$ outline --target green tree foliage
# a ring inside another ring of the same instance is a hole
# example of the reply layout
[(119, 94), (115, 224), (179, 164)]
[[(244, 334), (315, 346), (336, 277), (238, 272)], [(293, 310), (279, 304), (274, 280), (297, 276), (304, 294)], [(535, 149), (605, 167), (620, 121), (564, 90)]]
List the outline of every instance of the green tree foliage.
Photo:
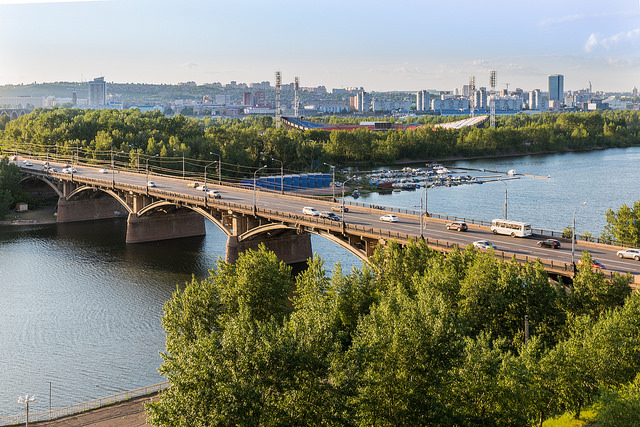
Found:
[(597, 425), (603, 427), (634, 427), (640, 425), (640, 375), (637, 375), (634, 381), (615, 390), (610, 391), (608, 390), (603, 391), (598, 403), (598, 414), (596, 420)]
[(17, 202), (24, 198), (24, 196), (20, 188), (21, 175), (18, 167), (8, 161), (8, 157), (5, 156), (0, 159), (0, 218), (4, 217)]
[(633, 246), (640, 245), (640, 201), (637, 201), (630, 207), (624, 203), (616, 212), (609, 208), (605, 213), (606, 217), (606, 223), (604, 227), (603, 238), (615, 240), (624, 244)]
[[(622, 276), (609, 281), (587, 266), (581, 267), (569, 292), (551, 283), (539, 262), (520, 265), (512, 261), (505, 262), (469, 247), (443, 254), (430, 250), (422, 241), (402, 247), (394, 242), (378, 249), (369, 264), (344, 275), (339, 265), (331, 277), (327, 277), (321, 258), (310, 259), (308, 269), (293, 279), (289, 269), (263, 247), (243, 253), (234, 266), (220, 261), (207, 279), (189, 283), (166, 303), (163, 324), (168, 336), (161, 371), (172, 385), (147, 407), (153, 425), (457, 425), (523, 426), (542, 423), (546, 418), (567, 410), (578, 416), (585, 406), (599, 400), (604, 405), (627, 404), (626, 387), (640, 372), (640, 294), (629, 294), (627, 279)], [(525, 344), (524, 315), (529, 316), (531, 335)]]
[(630, 280), (630, 276), (625, 276), (617, 275), (611, 280), (605, 280), (603, 272), (598, 269), (592, 269), (592, 258), (590, 254), (585, 251), (582, 256), (578, 268), (579, 274), (575, 277), (571, 291), (567, 299), (568, 309), (569, 312), (576, 315), (588, 315), (595, 318), (601, 313), (608, 309), (616, 308), (623, 305), (626, 298), (631, 293)]

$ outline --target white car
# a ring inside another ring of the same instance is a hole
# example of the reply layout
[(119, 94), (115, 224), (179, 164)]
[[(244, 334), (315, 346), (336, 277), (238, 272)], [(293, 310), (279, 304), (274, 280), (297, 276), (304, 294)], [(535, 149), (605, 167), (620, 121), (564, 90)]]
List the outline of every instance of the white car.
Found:
[(147, 186), (150, 187), (156, 187), (156, 183), (153, 181), (148, 181)]
[(33, 166), (32, 162), (28, 161), (29, 160), (24, 160), (23, 162), (25, 166), (29, 167)]
[(398, 222), (398, 217), (392, 214), (387, 214), (380, 217), (381, 222), (382, 221), (389, 222)]
[(481, 241), (477, 241), (473, 242), (473, 246), (476, 248), (487, 249), (496, 249), (496, 246), (490, 242), (485, 240), (479, 240)]
[(102, 168), (101, 170), (100, 168), (98, 172), (103, 174), (107, 174), (109, 172), (108, 169)]
[(217, 199), (221, 198), (221, 194), (216, 190), (209, 190), (207, 193), (208, 197), (212, 197)]
[(304, 215), (319, 216), (319, 211), (312, 207), (303, 207), (302, 211)]
[(640, 261), (640, 249), (628, 248), (630, 249), (621, 250), (617, 252), (617, 256), (620, 258), (628, 258), (633, 259), (637, 261)]
[(204, 185), (200, 185), (196, 187), (196, 190), (205, 191), (209, 190), (208, 189), (207, 186)]

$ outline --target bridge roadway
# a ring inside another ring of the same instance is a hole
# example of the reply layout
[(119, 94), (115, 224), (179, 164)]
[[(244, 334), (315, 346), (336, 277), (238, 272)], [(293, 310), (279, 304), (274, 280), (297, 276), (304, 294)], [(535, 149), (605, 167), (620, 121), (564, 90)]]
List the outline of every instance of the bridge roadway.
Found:
[[(291, 194), (283, 194), (259, 189), (253, 190), (225, 184), (218, 185), (217, 179), (207, 181), (207, 187), (220, 191), (221, 199), (205, 198), (202, 191), (188, 187), (187, 183), (193, 181), (161, 176), (151, 174), (148, 179), (155, 182), (156, 188), (148, 188), (149, 193), (157, 198), (172, 200), (180, 199), (185, 205), (195, 207), (220, 206), (223, 210), (226, 206), (250, 215), (254, 208), (254, 196), (257, 216), (273, 223), (283, 223), (336, 240), (341, 239), (348, 242), (350, 236), (360, 236), (382, 243), (394, 239), (405, 244), (409, 239), (418, 240), (421, 231), (420, 216), (395, 212), (399, 219), (397, 223), (382, 222), (379, 217), (394, 210), (390, 207), (378, 208), (357, 206), (348, 204), (349, 212), (344, 213), (344, 229), (340, 221), (328, 221), (302, 214), (302, 207), (311, 206), (320, 211), (327, 211), (341, 203)], [(515, 255), (519, 261), (541, 259), (547, 270), (566, 276), (572, 276), (570, 265), (572, 257), (570, 241), (560, 239), (562, 243), (560, 249), (540, 248), (536, 243), (545, 237), (516, 238), (492, 234), (489, 227), (468, 222), (469, 228), (467, 232), (448, 231), (445, 227), (447, 220), (428, 217), (424, 223), (422, 235), (431, 247), (445, 251), (451, 250), (453, 245), (464, 247), (477, 240), (488, 240), (496, 245), (496, 256), (507, 259)], [(77, 172), (73, 174), (73, 179), (77, 181), (89, 180), (104, 189), (124, 187), (129, 190), (134, 187), (140, 194), (147, 190), (147, 174), (108, 170), (108, 173), (100, 173), (98, 167), (87, 165), (76, 165)], [(590, 252), (592, 256), (606, 266), (605, 272), (629, 273), (640, 278), (640, 263), (634, 260), (617, 258), (616, 252), (621, 248), (578, 240), (575, 247), (575, 260), (579, 259), (583, 250)], [(60, 173), (63, 164), (50, 162), (59, 172), (57, 173), (43, 173), (42, 160), (32, 160), (33, 166), (27, 168), (19, 157), (16, 162), (24, 173), (31, 175), (47, 175), (62, 181), (72, 181), (72, 175)], [(372, 251), (342, 245), (364, 260)]]

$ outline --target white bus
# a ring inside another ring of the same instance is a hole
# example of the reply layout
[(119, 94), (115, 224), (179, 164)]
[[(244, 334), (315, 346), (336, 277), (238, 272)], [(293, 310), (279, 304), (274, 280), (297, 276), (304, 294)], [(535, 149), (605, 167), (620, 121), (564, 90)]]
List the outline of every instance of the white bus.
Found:
[(509, 235), (513, 237), (524, 237), (528, 236), (532, 234), (531, 225), (528, 223), (516, 221), (507, 220), (503, 219), (494, 219), (491, 223), (491, 231), (495, 234), (500, 234)]

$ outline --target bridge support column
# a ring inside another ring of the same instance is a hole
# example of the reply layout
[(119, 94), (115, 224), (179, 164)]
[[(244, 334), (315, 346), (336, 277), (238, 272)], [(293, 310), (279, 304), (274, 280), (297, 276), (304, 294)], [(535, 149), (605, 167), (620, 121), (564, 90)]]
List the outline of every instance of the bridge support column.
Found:
[(57, 218), (57, 222), (61, 223), (117, 218), (127, 216), (127, 211), (116, 200), (110, 197), (75, 200), (68, 201), (63, 197), (58, 199)]
[(306, 233), (302, 234), (285, 234), (273, 237), (269, 237), (263, 240), (251, 240), (238, 242), (238, 236), (229, 236), (227, 242), (225, 260), (228, 263), (233, 263), (238, 259), (239, 254), (249, 249), (257, 250), (260, 243), (264, 243), (267, 248), (275, 253), (280, 260), (292, 266), (295, 270), (300, 271), (305, 268), (307, 264), (307, 260), (313, 256), (310, 234)]
[(139, 217), (135, 214), (130, 214), (127, 221), (126, 243), (138, 243), (187, 237), (202, 236), (206, 234), (204, 219), (202, 216), (194, 212), (181, 210), (176, 213), (172, 213)]

